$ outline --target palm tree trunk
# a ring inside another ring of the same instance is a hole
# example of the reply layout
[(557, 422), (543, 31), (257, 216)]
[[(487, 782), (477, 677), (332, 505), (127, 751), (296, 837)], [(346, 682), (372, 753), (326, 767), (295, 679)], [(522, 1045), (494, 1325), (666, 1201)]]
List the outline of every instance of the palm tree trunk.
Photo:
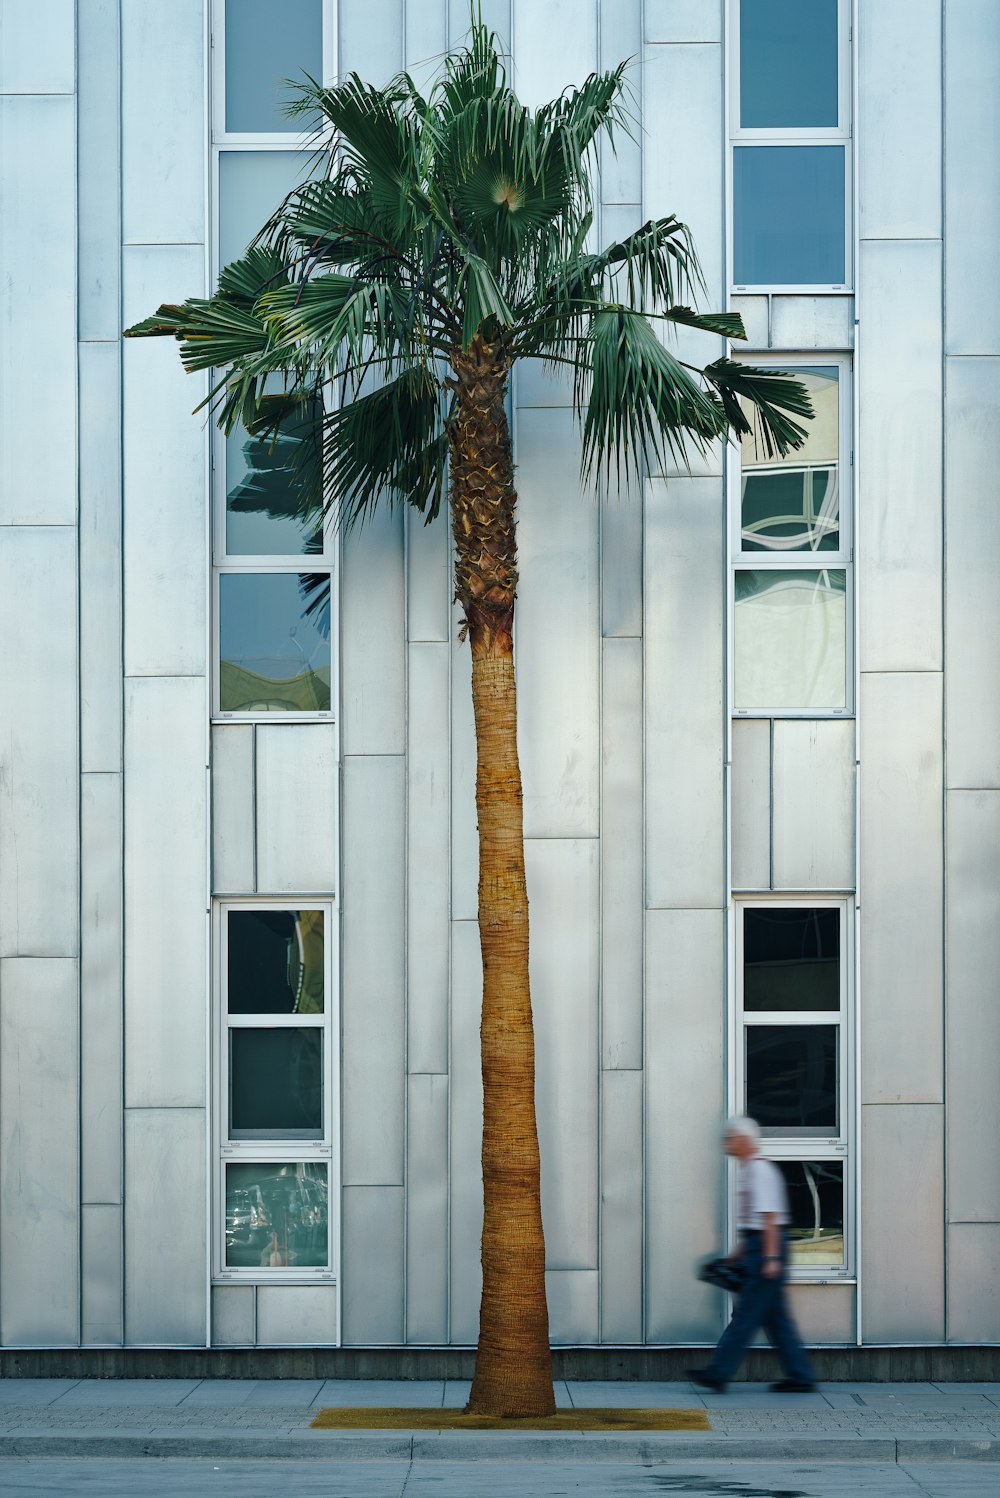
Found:
[(521, 776), (517, 752), (513, 630), (517, 574), (513, 468), (505, 402), (508, 367), (479, 337), (465, 355), (454, 354), (458, 411), (451, 429), (451, 502), (456, 551), (456, 596), (464, 608), (472, 655), (472, 685), (477, 741), (477, 808), (480, 846), (479, 921), (483, 966), (481, 1041), (484, 1102), (482, 1160), (484, 1191), (480, 1333), (469, 1411), (497, 1416), (542, 1415), (555, 1412), (544, 1276), (545, 1254), (541, 1217), (539, 1159), (534, 1100), (534, 1045), (528, 969), (528, 909), (524, 862)]

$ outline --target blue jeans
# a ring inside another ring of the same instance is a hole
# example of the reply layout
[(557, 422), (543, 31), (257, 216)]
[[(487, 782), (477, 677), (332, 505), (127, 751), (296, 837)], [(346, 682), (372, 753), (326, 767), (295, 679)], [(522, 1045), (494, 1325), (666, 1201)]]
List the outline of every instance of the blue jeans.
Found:
[(744, 1236), (743, 1262), (747, 1276), (736, 1302), (731, 1321), (717, 1344), (713, 1358), (705, 1372), (725, 1384), (735, 1373), (757, 1331), (762, 1328), (778, 1356), (786, 1379), (810, 1384), (813, 1380), (811, 1365), (789, 1311), (785, 1290), (787, 1270), (787, 1244), (785, 1234), (781, 1234), (781, 1274), (772, 1278), (765, 1278), (762, 1273), (763, 1233), (751, 1232)]

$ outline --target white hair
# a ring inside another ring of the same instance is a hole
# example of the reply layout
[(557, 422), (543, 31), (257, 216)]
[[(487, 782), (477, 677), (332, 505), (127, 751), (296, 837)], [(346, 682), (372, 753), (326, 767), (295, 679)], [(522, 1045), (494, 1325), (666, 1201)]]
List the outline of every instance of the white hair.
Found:
[(759, 1144), (760, 1138), (760, 1128), (755, 1120), (745, 1115), (732, 1115), (726, 1121), (724, 1132), (726, 1136), (740, 1136), (749, 1140), (755, 1144)]

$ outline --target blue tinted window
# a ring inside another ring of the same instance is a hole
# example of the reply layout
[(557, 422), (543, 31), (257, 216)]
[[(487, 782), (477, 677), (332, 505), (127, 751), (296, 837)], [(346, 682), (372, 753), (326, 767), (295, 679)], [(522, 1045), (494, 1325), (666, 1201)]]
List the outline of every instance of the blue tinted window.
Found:
[(308, 152), (277, 150), (248, 151), (221, 151), (219, 159), (219, 262), (222, 267), (242, 256), (247, 246), (288, 193), (307, 178), (312, 157)]
[(740, 11), (740, 124), (742, 128), (837, 127), (838, 119), (837, 0), (742, 0)]
[(294, 96), (285, 79), (300, 83), (307, 72), (315, 80), (322, 80), (322, 0), (225, 0), (226, 131), (234, 132), (302, 131), (305, 127), (301, 119), (287, 119), (282, 109)]
[(329, 711), (331, 703), (330, 598), (330, 573), (224, 574), (220, 579), (220, 707), (223, 712)]
[(842, 146), (738, 146), (734, 151), (734, 282), (739, 285), (845, 285), (845, 154)]

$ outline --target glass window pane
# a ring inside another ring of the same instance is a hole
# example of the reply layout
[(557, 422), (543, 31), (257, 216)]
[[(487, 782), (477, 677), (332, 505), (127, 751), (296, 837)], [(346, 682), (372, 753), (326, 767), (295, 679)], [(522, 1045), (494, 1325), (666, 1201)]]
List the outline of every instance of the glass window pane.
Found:
[(241, 257), (252, 239), (290, 191), (308, 178), (312, 158), (309, 152), (280, 151), (221, 151), (219, 159), (219, 263), (223, 266)]
[(837, 551), (841, 545), (839, 506), (839, 371), (837, 366), (795, 367), (781, 372), (799, 380), (808, 390), (815, 414), (806, 425), (808, 435), (802, 447), (784, 457), (768, 456), (761, 438), (758, 409), (747, 401), (742, 405), (753, 430), (741, 439), (741, 547), (744, 552)]
[(791, 1263), (800, 1266), (815, 1264), (843, 1266), (846, 1262), (844, 1234), (844, 1161), (777, 1161), (787, 1186), (791, 1221), (788, 1231)]
[(227, 1267), (265, 1268), (280, 1267), (307, 1268), (328, 1267), (328, 1190), (327, 1167), (325, 1163), (226, 1163), (226, 1263)]
[(315, 510), (305, 516), (301, 512), (301, 490), (296, 481), (294, 465), (295, 453), (317, 408), (313, 406), (289, 419), (280, 432), (250, 438), (241, 422), (226, 439), (226, 553), (231, 556), (300, 555), (321, 554), (323, 547), (322, 520)]
[(309, 127), (301, 118), (287, 119), (282, 108), (295, 96), (285, 80), (302, 81), (306, 72), (315, 80), (322, 80), (322, 0), (226, 0), (225, 19), (226, 129), (231, 132), (300, 132)]
[(743, 128), (836, 127), (838, 122), (837, 0), (740, 0), (740, 123)]
[(838, 1064), (838, 1025), (754, 1025), (746, 1027), (746, 1112), (757, 1120), (764, 1135), (788, 1137), (835, 1136), (839, 1131)]
[(745, 710), (829, 710), (846, 707), (846, 573), (844, 569), (804, 570), (781, 569), (762, 571), (740, 570), (735, 573), (735, 707)]
[(230, 1028), (230, 1137), (234, 1139), (263, 1138), (323, 1138), (322, 1028), (316, 1027)]
[(793, 145), (741, 147), (734, 148), (734, 281), (739, 285), (845, 285), (845, 152), (842, 146)]
[(321, 910), (229, 910), (227, 935), (228, 1009), (230, 1014), (259, 1014), (324, 1013), (324, 916)]
[(309, 574), (223, 574), (220, 578), (220, 709), (224, 712), (330, 711), (331, 656), (329, 635), (330, 573)]
[(769, 907), (744, 908), (743, 949), (744, 977), (743, 1001), (745, 1010), (832, 1011), (840, 1009), (840, 909), (834, 908), (797, 907), (784, 909)]

